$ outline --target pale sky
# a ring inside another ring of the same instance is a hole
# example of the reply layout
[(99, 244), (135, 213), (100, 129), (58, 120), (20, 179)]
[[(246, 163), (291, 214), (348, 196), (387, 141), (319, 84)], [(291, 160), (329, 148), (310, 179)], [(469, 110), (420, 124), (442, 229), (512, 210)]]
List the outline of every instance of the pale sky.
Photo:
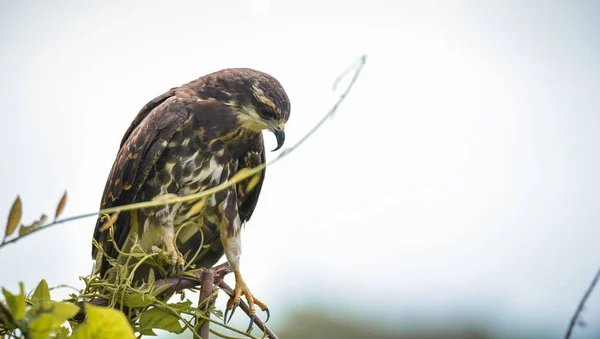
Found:
[[(269, 169), (257, 209), (243, 235), (242, 270), (251, 290), (270, 305), (275, 323), (292, 310), (314, 304), (367, 317), (386, 326), (410, 326), (416, 322), (439, 327), (459, 319), (476, 319), (493, 329), (551, 337), (562, 337), (572, 312), (600, 263), (600, 100), (599, 25), (600, 6), (592, 1), (282, 1), (257, 0), (251, 1), (130, 2), (32, 1), (0, 3), (0, 143), (5, 146), (0, 174), (0, 221), (5, 220), (11, 203), (19, 193), (24, 203), (24, 224), (44, 213), (51, 215), (64, 189), (70, 194), (64, 217), (96, 210), (122, 135), (140, 108), (149, 100), (171, 88), (218, 69), (249, 66), (279, 78), (290, 98), (293, 110), (286, 128), (289, 145), (299, 139), (329, 108), (335, 99), (330, 87), (337, 76), (363, 53), (369, 58), (361, 78), (336, 115), (300, 149)], [(53, 228), (0, 250), (1, 285), (14, 289), (21, 280), (31, 289), (43, 277), (52, 285), (64, 283), (81, 286), (77, 278), (91, 270), (90, 243), (95, 221), (90, 218)], [(600, 332), (600, 293), (592, 295), (584, 317), (589, 327), (576, 330), (577, 338), (590, 338)], [(274, 149), (275, 137), (266, 134), (267, 149)]]

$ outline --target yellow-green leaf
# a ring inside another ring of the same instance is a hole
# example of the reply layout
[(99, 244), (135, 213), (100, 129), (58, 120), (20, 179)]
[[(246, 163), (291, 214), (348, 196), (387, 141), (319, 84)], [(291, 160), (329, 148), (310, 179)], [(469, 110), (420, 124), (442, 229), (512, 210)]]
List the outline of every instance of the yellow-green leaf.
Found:
[(205, 207), (207, 200), (206, 198), (202, 198), (202, 199), (193, 205), (188, 211), (186, 215), (187, 218), (189, 218), (201, 212), (204, 207)]
[(110, 228), (117, 220), (118, 218), (119, 212), (116, 212), (111, 215), (111, 216), (101, 227), (100, 231), (103, 232)]
[(234, 182), (238, 182), (248, 177), (249, 175), (250, 169), (248, 168), (243, 168), (235, 174), (230, 178), (230, 181)]
[(33, 302), (45, 300), (50, 300), (50, 291), (47, 283), (44, 279), (40, 281), (40, 282), (36, 288), (31, 298)]
[(28, 329), (29, 338), (34, 339), (44, 339), (48, 338), (50, 334), (60, 330), (61, 325), (66, 321), (76, 315), (80, 309), (75, 305), (63, 302), (55, 302), (48, 300), (42, 300), (35, 304), (28, 313), (28, 318), (31, 318)]
[(167, 283), (167, 284), (162, 285), (152, 291), (152, 295), (155, 296), (157, 296), (162, 293), (170, 287), (171, 287), (172, 284), (171, 283)]
[(211, 313), (221, 319), (223, 319), (223, 312), (220, 310), (215, 308), (215, 306), (214, 305), (209, 308), (210, 313)]
[(26, 305), (24, 287), (23, 283), (19, 283), (20, 289), (20, 294), (14, 295), (7, 290), (2, 287), (2, 290), (11, 313), (12, 318), (17, 321), (21, 319), (25, 316), (25, 311)]
[(169, 308), (179, 311), (187, 310), (191, 308), (192, 307), (192, 303), (191, 300), (187, 299), (187, 300), (175, 303), (170, 303), (168, 304)]
[(14, 321), (11, 314), (10, 310), (7, 305), (5, 305), (1, 300), (0, 302), (0, 315), (3, 319), (3, 323), (2, 328), (8, 330), (18, 329), (18, 326)]
[(63, 211), (66, 204), (67, 198), (67, 192), (65, 191), (57, 207), (55, 215), (55, 220), (59, 217), (62, 212)]
[(258, 174), (254, 176), (253, 176), (248, 183), (247, 187), (246, 188), (246, 193), (248, 193), (254, 189), (259, 182), (261, 178), (261, 176), (262, 175)]
[(148, 280), (147, 284), (150, 289), (152, 289), (154, 287), (155, 281), (155, 274), (153, 269), (150, 269), (149, 272)]
[(139, 323), (140, 329), (140, 333), (144, 335), (153, 335), (150, 333), (154, 333), (151, 329), (160, 329), (165, 330), (169, 332), (178, 334), (183, 332), (183, 328), (180, 323), (178, 318), (176, 316), (161, 309), (154, 307), (142, 313), (140, 317)]
[(136, 293), (134, 294), (125, 294), (124, 299), (124, 305), (131, 308), (142, 308), (147, 307), (151, 305), (156, 301), (155, 297), (149, 294)]
[(87, 318), (84, 323), (83, 323), (76, 328), (70, 338), (75, 339), (111, 339), (115, 338), (130, 339), (134, 339), (135, 338), (133, 330), (124, 314), (117, 310), (111, 308), (99, 307), (88, 304), (84, 305)]
[(47, 215), (43, 214), (42, 215), (39, 220), (38, 220), (27, 226), (23, 225), (19, 228), (19, 237), (32, 232), (42, 227), (45, 223), (47, 219)]
[(67, 327), (64, 326), (60, 326), (56, 331), (56, 339), (67, 339), (70, 331), (69, 330)]
[(18, 195), (13, 204), (9, 213), (5, 234), (5, 238), (13, 234), (20, 222), (22, 214), (22, 206), (21, 201)]

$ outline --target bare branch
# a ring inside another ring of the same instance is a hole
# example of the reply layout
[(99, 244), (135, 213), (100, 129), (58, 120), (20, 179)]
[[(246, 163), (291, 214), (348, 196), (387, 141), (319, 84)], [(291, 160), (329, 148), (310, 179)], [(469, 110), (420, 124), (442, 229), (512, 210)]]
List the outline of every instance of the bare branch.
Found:
[(577, 324), (578, 320), (587, 300), (591, 294), (597, 283), (600, 278), (600, 269), (599, 269), (579, 303), (578, 307), (572, 317), (567, 330), (565, 337), (565, 339), (569, 339), (576, 324)]
[(94, 213), (90, 213), (76, 216), (55, 221), (51, 223), (31, 231), (18, 237), (11, 239), (11, 240), (0, 243), (0, 248), (1, 248), (9, 244), (13, 243), (37, 232), (56, 225), (76, 220), (90, 217), (98, 215), (98, 211)]
[(334, 115), (340, 105), (349, 93), (361, 72), (366, 62), (366, 55), (363, 55), (357, 62), (336, 79), (334, 86), (334, 91), (340, 81), (347, 75), (350, 70), (355, 69), (355, 72), (348, 86), (345, 90), (339, 97), (337, 101), (323, 118), (308, 132), (295, 144), (291, 147), (282, 151), (279, 156), (269, 163), (268, 165), (275, 163), (286, 155), (292, 152), (308, 139), (315, 132), (329, 119)]
[[(257, 316), (255, 316), (254, 321), (255, 324), (272, 339), (279, 339), (276, 334), (272, 332), (262, 320)], [(221, 289), (225, 291), (228, 295), (232, 296), (234, 293), (233, 289), (229, 285), (222, 280), (218, 285)], [(240, 300), (239, 307), (250, 317), (250, 311), (248, 306), (244, 300)]]
[[(213, 294), (215, 275), (213, 269), (202, 269), (201, 274), (201, 286), (198, 305), (201, 310), (204, 311), (207, 317), (210, 317), (209, 309), (215, 301), (211, 299), (212, 292)], [(209, 335), (209, 326), (210, 322), (204, 318), (196, 332), (200, 333), (200, 338), (193, 338), (196, 339), (208, 339)]]

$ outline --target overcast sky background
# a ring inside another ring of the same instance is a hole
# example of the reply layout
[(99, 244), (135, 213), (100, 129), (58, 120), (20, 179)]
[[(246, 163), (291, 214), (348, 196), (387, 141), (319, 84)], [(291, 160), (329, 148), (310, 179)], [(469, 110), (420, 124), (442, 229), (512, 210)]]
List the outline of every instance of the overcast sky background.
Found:
[[(444, 326), (462, 318), (511, 333), (561, 337), (577, 303), (600, 264), (600, 62), (600, 5), (593, 1), (285, 1), (280, 0), (165, 2), (1, 1), (0, 10), (0, 142), (4, 147), (0, 172), (0, 220), (4, 220), (15, 197), (20, 193), (24, 206), (23, 222), (28, 224), (44, 212), (51, 216), (63, 191), (68, 189), (69, 199), (64, 217), (95, 211), (122, 135), (143, 104), (170, 88), (224, 67), (251, 67), (271, 74), (281, 81), (293, 104), (287, 128), (288, 146), (295, 142), (327, 111), (335, 98), (330, 89), (335, 78), (364, 52), (369, 60), (357, 84), (334, 118), (296, 152), (267, 170), (267, 176), (256, 212), (243, 235), (242, 271), (251, 290), (270, 305), (275, 322), (290, 312), (310, 304), (367, 317), (386, 326)], [(15, 290), (20, 280), (30, 289), (43, 277), (53, 286), (62, 283), (82, 286), (77, 277), (91, 271), (90, 243), (95, 221), (88, 218), (46, 231), (0, 250), (0, 285)], [(600, 332), (600, 291), (595, 291), (584, 317), (589, 326), (576, 332), (578, 338), (591, 338)], [(275, 137), (266, 134), (267, 148), (274, 149)]]

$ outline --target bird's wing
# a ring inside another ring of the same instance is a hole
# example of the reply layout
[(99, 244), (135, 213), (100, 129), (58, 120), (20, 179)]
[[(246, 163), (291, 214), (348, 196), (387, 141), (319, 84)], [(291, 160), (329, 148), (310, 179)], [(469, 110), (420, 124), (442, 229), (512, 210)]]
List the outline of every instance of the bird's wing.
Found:
[[(236, 188), (237, 190), (239, 215), (242, 223), (248, 221), (252, 215), (257, 203), (265, 176), (265, 170), (262, 170), (259, 174), (258, 182), (252, 180), (252, 178), (239, 182)], [(240, 168), (253, 168), (266, 162), (265, 155), (265, 151), (262, 133), (259, 133), (253, 142), (248, 152), (239, 160)]]
[(133, 131), (155, 108), (174, 95), (176, 88), (172, 88), (172, 89), (148, 102), (140, 111), (132, 122), (122, 138), (120, 146), (122, 147), (124, 143), (128, 140), (130, 136)]
[[(183, 103), (175, 96), (164, 95), (152, 101), (141, 110), (129, 128), (123, 140), (107, 181), (101, 203), (101, 209), (129, 204), (134, 202), (140, 188), (145, 182), (150, 171), (160, 156), (175, 132), (179, 130), (188, 118), (188, 113)], [(121, 248), (128, 235), (130, 226), (129, 221), (130, 213), (122, 213), (114, 225), (114, 239), (117, 245)], [(111, 257), (116, 258), (117, 252), (107, 238), (107, 232), (101, 232), (103, 221), (98, 218), (94, 234), (94, 238), (101, 244), (105, 252)], [(103, 259), (101, 273), (104, 274), (109, 267), (107, 259)], [(97, 249), (92, 247), (92, 257), (96, 259)]]

